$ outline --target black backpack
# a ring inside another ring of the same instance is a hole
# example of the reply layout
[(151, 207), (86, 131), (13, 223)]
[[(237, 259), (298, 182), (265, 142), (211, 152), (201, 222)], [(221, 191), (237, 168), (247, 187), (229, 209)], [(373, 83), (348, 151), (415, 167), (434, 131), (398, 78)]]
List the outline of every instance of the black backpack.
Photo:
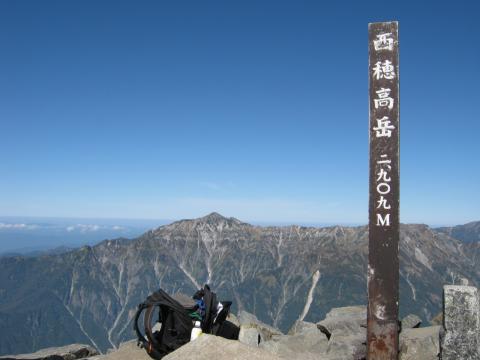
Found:
[[(158, 360), (190, 341), (191, 333), (195, 320), (201, 320), (202, 333), (211, 334), (234, 340), (238, 340), (239, 329), (236, 325), (226, 320), (232, 303), (228, 301), (220, 302), (216, 301), (216, 294), (211, 291), (207, 284), (204, 288), (197, 291), (192, 299), (173, 298), (161, 289), (147, 297), (144, 303), (139, 304), (134, 320), (134, 327), (137, 337), (139, 346), (143, 347), (152, 358)], [(160, 330), (156, 331), (152, 330), (152, 320), (158, 307), (158, 322), (162, 324)], [(138, 324), (140, 316), (145, 309), (144, 324), (145, 335), (140, 330)], [(203, 300), (202, 317), (199, 317), (199, 304), (194, 300)]]

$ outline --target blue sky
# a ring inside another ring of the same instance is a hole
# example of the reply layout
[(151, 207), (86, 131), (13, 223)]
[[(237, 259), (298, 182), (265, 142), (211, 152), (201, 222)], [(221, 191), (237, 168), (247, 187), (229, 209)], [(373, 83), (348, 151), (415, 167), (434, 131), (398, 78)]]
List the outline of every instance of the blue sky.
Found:
[(175, 219), (201, 216), (213, 211), (255, 222), (367, 223), (368, 195), (368, 22), (398, 20), (400, 24), (401, 154), (401, 221), (452, 225), (480, 219), (479, 111), (480, 55), (479, 5), (477, 1), (438, 2), (296, 1), (18, 1), (0, 1), (0, 151), (1, 155), (0, 216), (38, 216)]

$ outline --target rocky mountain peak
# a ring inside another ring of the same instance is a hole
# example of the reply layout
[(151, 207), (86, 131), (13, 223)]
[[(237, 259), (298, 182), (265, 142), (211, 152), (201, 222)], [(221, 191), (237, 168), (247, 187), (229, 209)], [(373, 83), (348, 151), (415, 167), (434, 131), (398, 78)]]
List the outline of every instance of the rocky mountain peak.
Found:
[(228, 220), (229, 219), (220, 214), (216, 212), (213, 212), (201, 218), (198, 220), (210, 222), (215, 222)]
[(184, 220), (180, 222), (192, 223), (196, 226), (203, 226), (207, 225), (211, 227), (218, 228), (218, 227), (222, 228), (226, 225), (228, 226), (245, 224), (238, 219), (231, 217), (226, 217), (216, 212), (213, 212), (205, 216), (196, 219), (188, 220)]

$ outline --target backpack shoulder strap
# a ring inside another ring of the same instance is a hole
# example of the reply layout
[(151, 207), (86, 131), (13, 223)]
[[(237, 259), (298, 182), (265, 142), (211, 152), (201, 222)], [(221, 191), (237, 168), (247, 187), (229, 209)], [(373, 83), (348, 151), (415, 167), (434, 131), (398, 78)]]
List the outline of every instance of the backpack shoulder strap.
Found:
[(205, 305), (205, 317), (202, 324), (202, 331), (205, 333), (211, 333), (212, 330), (213, 320), (216, 314), (216, 310), (217, 302), (215, 293), (211, 291), (208, 285), (205, 285), (204, 288), (204, 297), (203, 297)]

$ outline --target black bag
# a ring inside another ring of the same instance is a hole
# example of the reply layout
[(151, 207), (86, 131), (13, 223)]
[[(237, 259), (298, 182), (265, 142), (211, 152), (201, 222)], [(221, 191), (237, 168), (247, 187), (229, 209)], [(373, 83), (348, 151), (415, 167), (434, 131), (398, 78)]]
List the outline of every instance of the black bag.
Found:
[[(195, 314), (199, 307), (193, 300), (180, 302), (170, 296), (161, 289), (147, 297), (144, 303), (139, 304), (137, 312), (134, 319), (134, 327), (138, 340), (138, 345), (146, 349), (147, 353), (154, 359), (159, 360), (169, 353), (175, 350), (190, 341), (191, 332), (195, 321), (199, 318), (191, 316)], [(224, 337), (233, 340), (238, 340), (239, 329), (236, 325), (226, 320), (230, 310), (231, 302), (227, 301), (219, 303), (216, 299), (216, 294), (211, 291), (207, 284), (203, 288), (196, 292), (193, 299), (201, 301), (205, 304), (205, 313), (201, 322), (202, 332)], [(158, 321), (162, 325), (159, 331), (152, 331), (152, 320), (154, 316), (156, 307), (158, 310)], [(138, 325), (139, 318), (145, 309), (144, 322), (145, 334), (142, 334)]]

